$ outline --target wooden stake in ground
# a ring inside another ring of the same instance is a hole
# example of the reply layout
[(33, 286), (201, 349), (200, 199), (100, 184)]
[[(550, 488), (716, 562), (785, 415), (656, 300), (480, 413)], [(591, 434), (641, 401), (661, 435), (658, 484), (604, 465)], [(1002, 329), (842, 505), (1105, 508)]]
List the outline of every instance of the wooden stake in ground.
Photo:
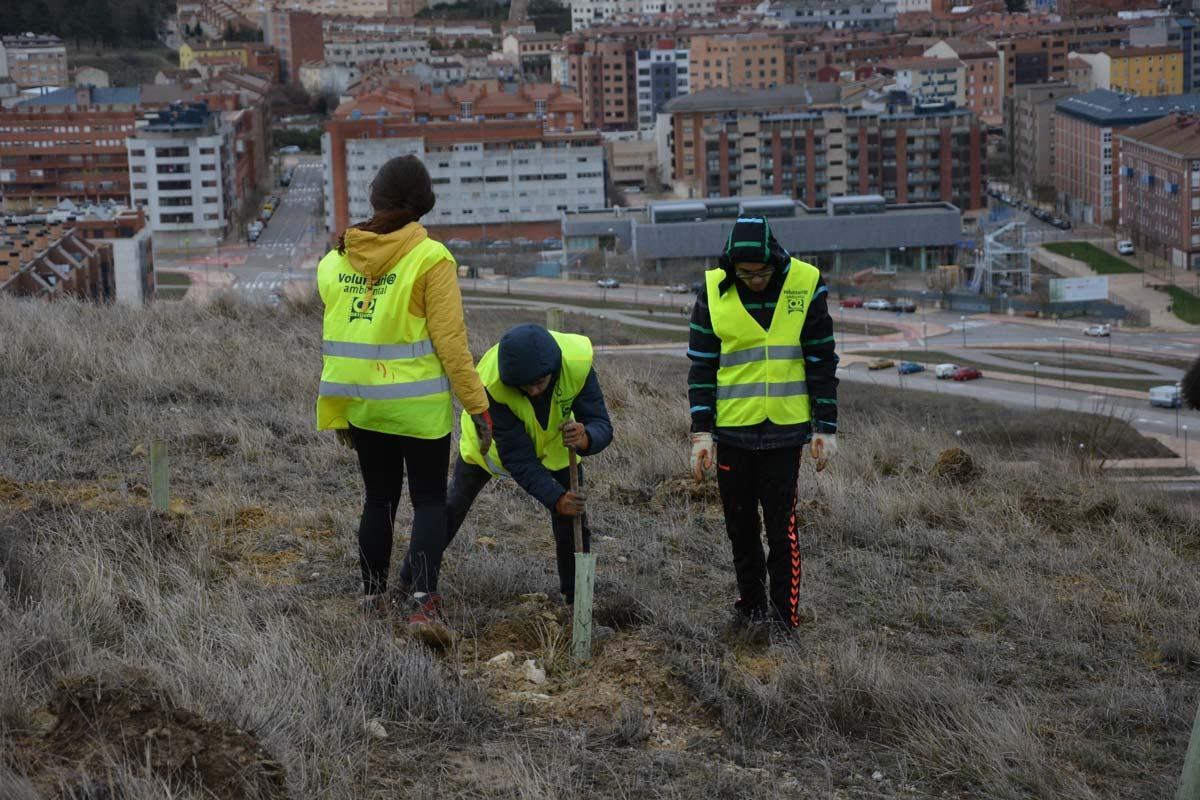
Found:
[[(595, 572), (595, 555), (584, 551), (582, 528), (583, 521), (581, 515), (575, 515), (573, 519), (575, 554), (575, 579), (572, 636), (572, 660), (576, 663), (581, 663), (590, 659), (592, 630), (592, 608)], [(569, 465), (570, 489), (572, 493), (577, 493), (579, 489), (577, 454), (574, 447), (569, 447)]]

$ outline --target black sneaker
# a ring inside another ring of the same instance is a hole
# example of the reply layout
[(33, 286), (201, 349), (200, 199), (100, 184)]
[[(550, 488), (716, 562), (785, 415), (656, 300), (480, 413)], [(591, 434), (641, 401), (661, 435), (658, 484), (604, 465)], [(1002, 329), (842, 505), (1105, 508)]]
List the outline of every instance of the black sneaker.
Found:
[(747, 601), (739, 597), (734, 604), (734, 622), (740, 627), (756, 627), (764, 625), (769, 621), (769, 612), (765, 600), (756, 603)]

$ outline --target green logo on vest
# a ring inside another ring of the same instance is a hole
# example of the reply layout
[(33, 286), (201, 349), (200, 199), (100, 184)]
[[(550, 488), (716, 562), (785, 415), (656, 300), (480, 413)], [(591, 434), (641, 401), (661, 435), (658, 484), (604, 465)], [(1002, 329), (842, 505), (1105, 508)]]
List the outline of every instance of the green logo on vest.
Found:
[(365, 305), (362, 297), (353, 299), (349, 317), (349, 321), (364, 319), (371, 322), (374, 313), (376, 302), (376, 298), (372, 297)]
[(798, 290), (784, 289), (784, 293), (787, 311), (789, 314), (794, 313), (803, 313), (805, 310), (805, 304), (808, 290)]

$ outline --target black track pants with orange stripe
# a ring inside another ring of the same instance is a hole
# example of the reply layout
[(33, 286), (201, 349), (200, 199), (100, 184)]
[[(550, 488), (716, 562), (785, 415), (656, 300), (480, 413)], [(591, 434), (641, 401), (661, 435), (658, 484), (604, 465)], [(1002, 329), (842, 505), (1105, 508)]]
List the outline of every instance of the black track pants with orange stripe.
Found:
[[(717, 448), (718, 482), (742, 606), (748, 608), (766, 606), (769, 598), (772, 614), (791, 628), (799, 625), (798, 615), (801, 562), (795, 514), (799, 468), (802, 446), (764, 450), (750, 450), (719, 443)], [(765, 525), (768, 553), (764, 559), (761, 531)], [(759, 512), (762, 508), (762, 526)]]

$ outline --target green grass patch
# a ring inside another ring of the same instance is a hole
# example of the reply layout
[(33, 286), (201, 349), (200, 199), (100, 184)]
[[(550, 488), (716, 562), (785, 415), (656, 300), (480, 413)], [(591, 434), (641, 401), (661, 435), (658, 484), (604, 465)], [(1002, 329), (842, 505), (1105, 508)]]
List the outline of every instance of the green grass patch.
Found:
[(1138, 268), (1126, 261), (1086, 242), (1061, 242), (1059, 243), (1048, 243), (1042, 246), (1047, 250), (1058, 255), (1082, 261), (1087, 264), (1098, 274), (1103, 275), (1141, 272)]
[(1172, 311), (1179, 319), (1190, 324), (1200, 324), (1200, 298), (1176, 286), (1159, 286), (1158, 289), (1168, 294), (1172, 300)]
[(179, 272), (160, 271), (155, 273), (155, 283), (156, 287), (190, 287), (192, 283), (192, 279), (187, 273)]

